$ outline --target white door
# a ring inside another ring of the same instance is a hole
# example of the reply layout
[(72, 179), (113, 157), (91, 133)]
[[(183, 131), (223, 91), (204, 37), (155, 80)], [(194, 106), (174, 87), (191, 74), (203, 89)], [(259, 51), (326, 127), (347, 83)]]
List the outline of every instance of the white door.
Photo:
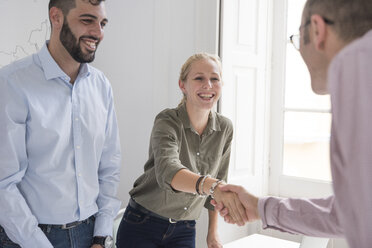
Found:
[[(267, 193), (268, 144), (267, 140), (268, 122), (268, 109), (269, 75), (268, 70), (270, 50), (269, 37), (271, 6), (269, 0), (221, 0), (221, 19), (220, 54), (222, 59), (224, 86), (220, 106), (221, 113), (232, 120), (234, 127), (234, 135), (228, 181), (231, 183), (241, 185), (256, 195), (261, 195)], [(227, 227), (224, 239), (231, 241), (231, 237), (243, 236), (243, 228)], [(256, 232), (259, 228), (257, 223), (244, 226), (245, 235)]]
[(224, 87), (221, 102), (221, 113), (231, 119), (234, 125), (234, 136), (229, 177), (229, 182), (245, 186), (252, 193), (261, 195), (264, 190), (264, 169), (267, 164), (267, 148), (266, 135), (267, 131), (268, 95), (269, 84), (268, 75), (268, 56), (270, 52), (268, 41), (269, 19), (271, 7), (268, 0), (227, 0), (222, 2), (222, 8), (221, 53), (223, 68)]

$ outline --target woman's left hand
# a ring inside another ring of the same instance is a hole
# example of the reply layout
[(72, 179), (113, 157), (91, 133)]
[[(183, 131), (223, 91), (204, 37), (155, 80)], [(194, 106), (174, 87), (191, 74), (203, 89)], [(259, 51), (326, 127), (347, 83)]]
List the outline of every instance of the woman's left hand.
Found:
[(208, 248), (223, 248), (222, 244), (221, 243), (217, 234), (212, 234), (208, 232), (207, 239), (207, 244)]

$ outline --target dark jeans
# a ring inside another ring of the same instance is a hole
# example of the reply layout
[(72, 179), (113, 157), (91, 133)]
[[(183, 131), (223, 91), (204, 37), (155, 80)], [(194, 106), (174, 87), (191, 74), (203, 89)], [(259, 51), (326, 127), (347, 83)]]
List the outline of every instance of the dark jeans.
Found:
[[(52, 244), (54, 248), (90, 248), (92, 244), (93, 235), (94, 227), (94, 218), (91, 218), (86, 221), (72, 228), (68, 229), (62, 229), (54, 227), (50, 225), (41, 227), (42, 230)], [(20, 246), (12, 242), (5, 233), (4, 229), (0, 225), (0, 248), (20, 248)]]
[(195, 221), (179, 221), (176, 223), (169, 223), (169, 221), (150, 216), (128, 205), (121, 221), (117, 235), (117, 248), (195, 248)]

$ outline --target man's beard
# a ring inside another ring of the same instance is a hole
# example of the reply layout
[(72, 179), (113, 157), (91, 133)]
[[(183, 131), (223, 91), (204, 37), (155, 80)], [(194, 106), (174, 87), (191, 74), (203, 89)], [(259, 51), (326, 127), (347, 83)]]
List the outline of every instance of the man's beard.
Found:
[[(68, 24), (66, 19), (65, 18), (62, 29), (60, 33), (60, 40), (62, 44), (75, 61), (79, 62), (80, 63), (89, 63), (93, 61), (95, 57), (95, 51), (93, 52), (89, 52), (84, 54), (80, 46), (80, 42), (82, 38), (88, 38), (94, 40), (98, 40), (98, 38), (91, 36), (81, 36), (78, 41), (76, 37), (72, 32)], [(99, 40), (96, 45), (97, 48), (99, 42)]]

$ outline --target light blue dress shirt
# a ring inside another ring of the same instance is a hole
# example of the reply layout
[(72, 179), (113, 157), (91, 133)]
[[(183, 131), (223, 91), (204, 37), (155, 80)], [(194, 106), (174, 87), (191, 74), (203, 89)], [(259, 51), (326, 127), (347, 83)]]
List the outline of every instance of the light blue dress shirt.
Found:
[(33, 248), (52, 247), (43, 232), (38, 228), (38, 224), (64, 224), (88, 218), (92, 215), (96, 216), (94, 235), (99, 236), (112, 235), (113, 220), (120, 206), (120, 202), (116, 197), (119, 177), (121, 158), (119, 136), (111, 86), (103, 73), (87, 64), (82, 64), (77, 78), (74, 84), (69, 83), (70, 79), (61, 69), (50, 55), (46, 44), (38, 53), (0, 69), (0, 224), (5, 230), (10, 239), (24, 247)]

